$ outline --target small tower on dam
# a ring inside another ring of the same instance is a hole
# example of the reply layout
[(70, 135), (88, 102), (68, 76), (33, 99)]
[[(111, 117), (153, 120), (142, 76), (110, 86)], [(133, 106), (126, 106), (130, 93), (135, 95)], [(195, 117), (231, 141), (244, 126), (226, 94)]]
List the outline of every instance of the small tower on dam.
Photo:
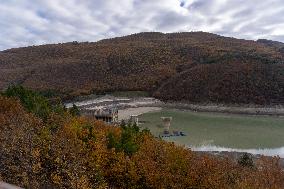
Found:
[(131, 115), (130, 118), (130, 123), (132, 124), (136, 124), (138, 127), (139, 121), (138, 115)]
[(172, 117), (161, 117), (163, 123), (164, 129), (164, 134), (169, 134), (170, 132), (170, 127), (172, 119)]

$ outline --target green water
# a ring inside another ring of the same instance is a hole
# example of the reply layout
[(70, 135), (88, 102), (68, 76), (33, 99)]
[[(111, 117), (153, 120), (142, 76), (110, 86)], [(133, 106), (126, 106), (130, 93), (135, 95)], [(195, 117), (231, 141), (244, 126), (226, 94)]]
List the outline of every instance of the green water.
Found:
[(234, 115), (211, 113), (199, 113), (187, 111), (165, 109), (158, 112), (153, 112), (144, 114), (139, 117), (139, 121), (142, 121), (141, 127), (150, 129), (153, 134), (157, 136), (163, 132), (161, 117), (172, 117), (173, 119), (171, 123), (171, 129), (181, 131), (187, 134), (187, 136), (174, 137), (166, 138), (166, 140), (173, 141), (177, 143), (192, 146), (212, 145), (226, 147), (230, 148), (247, 149), (251, 148), (255, 149), (262, 148), (278, 148), (284, 146), (284, 118), (277, 117), (259, 116)]

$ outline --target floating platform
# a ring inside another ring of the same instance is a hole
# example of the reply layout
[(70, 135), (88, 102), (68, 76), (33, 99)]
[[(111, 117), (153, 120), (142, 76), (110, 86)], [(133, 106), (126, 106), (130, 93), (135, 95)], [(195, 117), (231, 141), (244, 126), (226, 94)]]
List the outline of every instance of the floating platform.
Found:
[(159, 137), (163, 137), (161, 138), (168, 137), (173, 137), (184, 136), (188, 136), (183, 132), (177, 132), (179, 133), (175, 132), (173, 133), (164, 133), (159, 135)]

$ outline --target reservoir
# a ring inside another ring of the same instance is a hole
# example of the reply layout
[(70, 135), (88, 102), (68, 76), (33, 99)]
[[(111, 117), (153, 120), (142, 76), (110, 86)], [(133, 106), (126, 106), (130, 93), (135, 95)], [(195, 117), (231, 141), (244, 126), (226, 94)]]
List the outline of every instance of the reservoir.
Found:
[[(131, 115), (137, 115), (139, 119), (139, 126), (142, 128), (148, 128), (152, 134), (158, 137), (163, 133), (164, 129), (162, 123), (161, 117), (172, 117), (170, 132), (177, 131), (183, 132), (186, 136), (179, 136), (163, 137), (164, 140), (188, 147), (197, 151), (225, 151), (248, 152), (254, 154), (261, 154), (271, 156), (279, 155), (284, 158), (284, 116), (273, 116), (278, 113), (271, 108), (271, 115), (248, 115), (247, 113), (253, 110), (243, 111), (244, 114), (224, 113), (220, 113), (210, 112), (211, 109), (207, 112), (188, 110), (188, 107), (172, 106), (163, 103), (157, 99), (146, 97), (136, 97), (134, 98), (121, 96), (117, 97), (108, 95), (96, 98), (64, 104), (68, 108), (72, 107), (73, 103), (77, 105), (82, 110), (93, 110), (103, 108), (112, 108), (114, 107), (118, 109), (118, 119), (127, 121)], [(240, 112), (240, 110), (248, 110), (248, 108), (242, 108), (238, 107), (236, 112)], [(283, 108), (277, 111), (283, 114)], [(258, 109), (259, 113), (264, 110)], [(228, 108), (225, 112), (229, 110), (234, 108)]]
[(161, 120), (161, 117), (172, 117), (171, 129), (184, 132), (187, 136), (165, 137), (162, 139), (192, 148), (193, 150), (204, 151), (230, 151), (247, 152), (255, 154), (272, 155), (270, 156), (278, 155), (284, 158), (284, 118), (282, 117), (270, 116), (225, 114), (217, 113), (191, 112), (193, 111), (171, 109), (163, 109), (159, 111), (150, 112), (140, 115), (139, 120), (141, 122), (140, 126), (143, 128), (148, 128), (154, 136), (158, 136), (163, 132), (163, 128)]

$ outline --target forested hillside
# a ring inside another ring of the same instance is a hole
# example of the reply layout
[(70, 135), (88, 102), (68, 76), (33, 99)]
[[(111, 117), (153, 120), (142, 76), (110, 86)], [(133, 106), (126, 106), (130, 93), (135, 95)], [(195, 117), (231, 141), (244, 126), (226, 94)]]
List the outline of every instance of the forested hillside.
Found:
[(110, 91), (137, 90), (147, 91), (164, 100), (185, 100), (199, 102), (204, 101), (266, 104), (275, 103), (283, 103), (284, 89), (283, 79), (284, 75), (283, 65), (284, 61), (284, 53), (282, 43), (260, 40), (258, 42), (224, 37), (213, 34), (201, 32), (173, 33), (168, 34), (154, 33), (142, 33), (90, 43), (91, 42), (80, 43), (76, 42), (11, 49), (0, 52), (0, 88), (4, 89), (11, 84), (20, 84), (33, 89), (38, 89), (52, 95), (59, 95), (65, 98), (80, 95)]
[(188, 99), (192, 102), (200, 102), (237, 103), (248, 104), (252, 102), (259, 104), (279, 104), (284, 103), (284, 93), (283, 89), (284, 85), (284, 76), (283, 72), (284, 68), (284, 64), (275, 64), (267, 65), (265, 64), (245, 63), (243, 64), (214, 64), (200, 65), (176, 75), (164, 83), (162, 85), (154, 94), (155, 97), (165, 100), (173, 100)]

